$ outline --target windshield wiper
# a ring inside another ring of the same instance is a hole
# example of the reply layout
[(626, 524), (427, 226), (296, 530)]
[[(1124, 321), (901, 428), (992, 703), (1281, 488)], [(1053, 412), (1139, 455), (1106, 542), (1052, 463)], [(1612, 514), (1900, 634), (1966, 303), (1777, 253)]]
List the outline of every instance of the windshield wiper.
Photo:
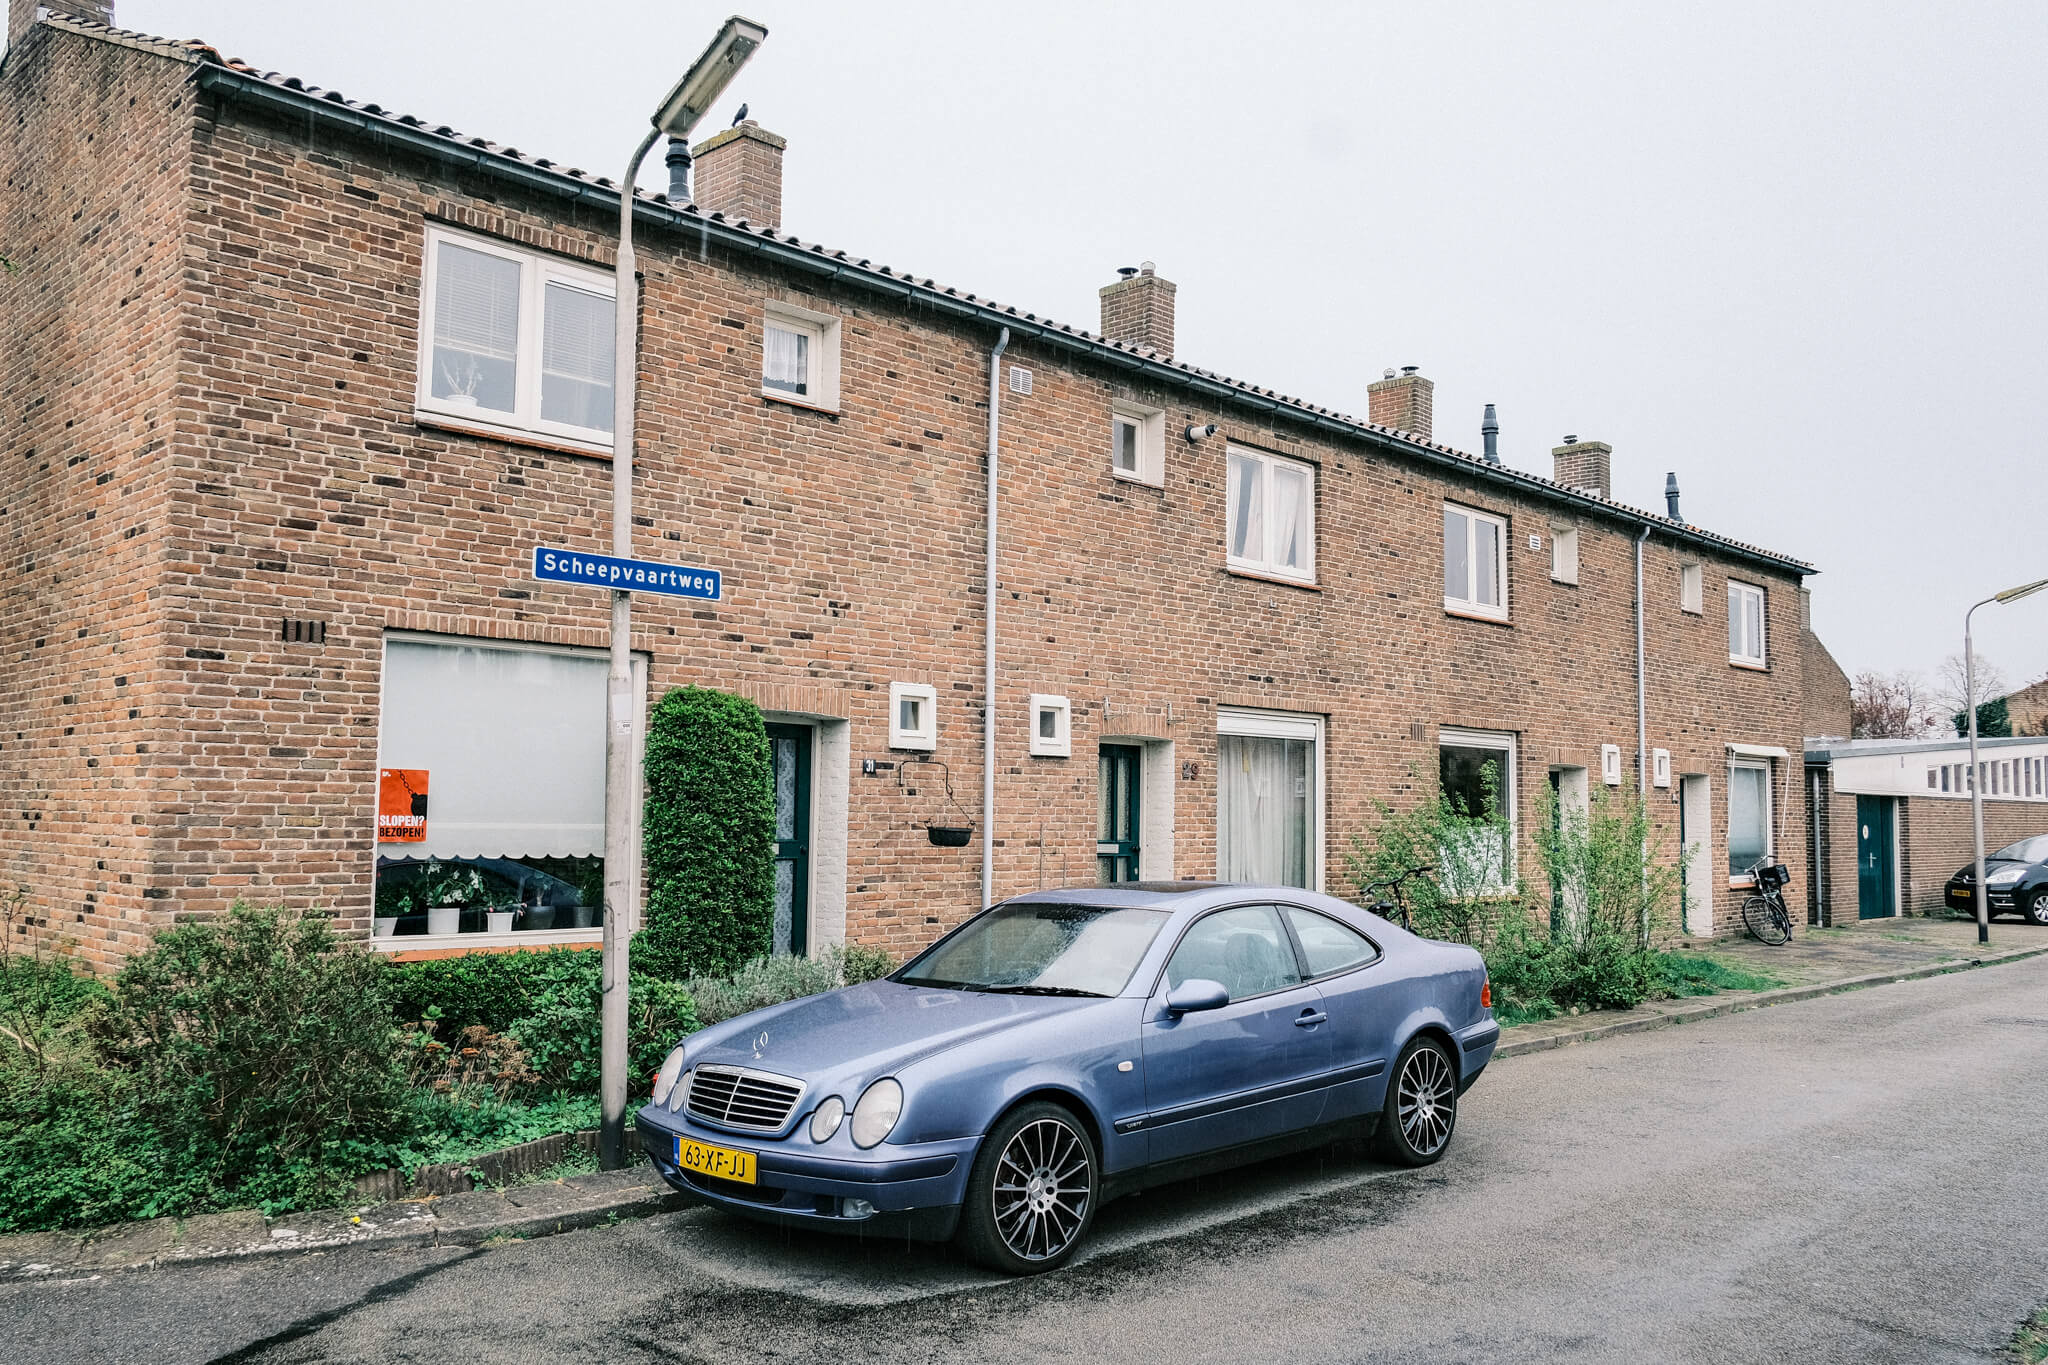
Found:
[(1102, 993), (1068, 987), (1035, 985), (986, 985), (975, 988), (989, 993), (1094, 998), (1110, 998)]

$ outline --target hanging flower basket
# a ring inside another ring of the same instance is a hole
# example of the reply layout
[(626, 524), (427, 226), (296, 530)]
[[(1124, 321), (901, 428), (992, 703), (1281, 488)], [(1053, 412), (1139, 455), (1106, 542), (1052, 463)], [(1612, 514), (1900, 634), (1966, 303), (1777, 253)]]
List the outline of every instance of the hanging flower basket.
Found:
[(927, 830), (929, 840), (932, 845), (942, 847), (964, 847), (970, 843), (973, 833), (972, 826), (954, 826), (928, 825)]

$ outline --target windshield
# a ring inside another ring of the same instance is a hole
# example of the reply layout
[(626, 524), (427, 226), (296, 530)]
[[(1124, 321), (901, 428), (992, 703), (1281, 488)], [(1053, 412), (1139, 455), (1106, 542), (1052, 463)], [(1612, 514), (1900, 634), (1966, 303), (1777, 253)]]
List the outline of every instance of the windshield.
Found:
[(2048, 835), (2040, 835), (2011, 844), (1989, 855), (1989, 859), (2028, 862), (2048, 861)]
[(1113, 997), (1122, 990), (1168, 916), (1163, 910), (1058, 904), (1009, 903), (992, 908), (909, 964), (893, 978), (900, 982), (937, 987), (1024, 994)]

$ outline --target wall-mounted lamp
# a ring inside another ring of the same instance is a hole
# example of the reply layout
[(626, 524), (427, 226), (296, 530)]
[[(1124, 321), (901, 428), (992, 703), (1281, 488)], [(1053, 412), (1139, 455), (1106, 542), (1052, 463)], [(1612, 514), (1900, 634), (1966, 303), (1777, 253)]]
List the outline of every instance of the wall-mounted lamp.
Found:
[(1184, 437), (1190, 442), (1198, 442), (1206, 439), (1214, 435), (1218, 429), (1217, 424), (1212, 423), (1204, 425), (1190, 425), (1185, 428)]

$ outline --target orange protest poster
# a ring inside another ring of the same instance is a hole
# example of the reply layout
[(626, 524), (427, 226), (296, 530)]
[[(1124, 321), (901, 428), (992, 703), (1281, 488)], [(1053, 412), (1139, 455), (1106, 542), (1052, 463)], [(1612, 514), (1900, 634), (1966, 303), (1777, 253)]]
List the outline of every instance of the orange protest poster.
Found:
[(382, 769), (380, 775), (377, 828), (379, 842), (423, 842), (426, 837), (428, 770)]

